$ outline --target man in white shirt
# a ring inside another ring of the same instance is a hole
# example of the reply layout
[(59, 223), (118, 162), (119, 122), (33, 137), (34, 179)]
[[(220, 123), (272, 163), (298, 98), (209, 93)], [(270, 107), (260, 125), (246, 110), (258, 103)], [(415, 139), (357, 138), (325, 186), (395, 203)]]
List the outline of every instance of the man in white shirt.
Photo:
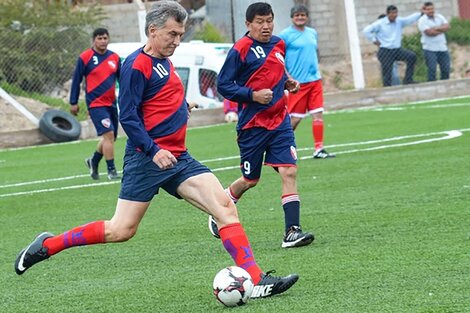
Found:
[(436, 81), (436, 71), (437, 65), (439, 65), (440, 73), (440, 79), (449, 79), (450, 67), (450, 56), (447, 45), (445, 34), (450, 28), (449, 24), (445, 18), (440, 14), (436, 14), (433, 3), (431, 2), (425, 2), (423, 8), (424, 15), (418, 20), (418, 28), (422, 34), (421, 39), (426, 64), (428, 71), (428, 81)]

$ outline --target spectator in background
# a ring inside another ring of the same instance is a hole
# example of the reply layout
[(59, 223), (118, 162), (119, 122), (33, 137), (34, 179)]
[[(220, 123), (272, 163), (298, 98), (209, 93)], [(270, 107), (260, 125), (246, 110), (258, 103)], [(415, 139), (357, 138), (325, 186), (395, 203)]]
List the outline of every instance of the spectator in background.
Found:
[[(401, 81), (399, 76), (398, 67), (398, 61), (396, 61), (393, 63), (392, 74), (392, 79), (391, 84), (392, 86), (396, 86), (401, 84)], [(387, 15), (383, 13), (379, 15), (378, 18), (379, 19), (383, 18), (387, 16)]]
[(79, 111), (78, 101), (80, 92), (80, 87), (83, 77), (85, 77), (86, 99), (87, 108), (98, 135), (101, 136), (94, 153), (92, 157), (86, 159), (85, 162), (90, 171), (91, 178), (95, 180), (99, 179), (98, 165), (104, 155), (107, 165), (108, 179), (119, 179), (120, 177), (116, 170), (114, 160), (114, 142), (117, 137), (118, 125), (118, 113), (116, 103), (116, 98), (115, 85), (120, 73), (120, 59), (117, 54), (107, 49), (109, 41), (109, 34), (107, 29), (99, 28), (93, 31), (93, 46), (81, 53), (77, 61), (72, 81), (70, 100), (71, 107), (70, 110), (73, 115), (77, 115)]
[(364, 28), (363, 33), (367, 39), (379, 47), (377, 55), (380, 62), (382, 70), (383, 86), (392, 86), (392, 77), (393, 65), (396, 60), (404, 61), (407, 63), (405, 76), (403, 80), (404, 84), (413, 84), (414, 67), (417, 59), (415, 52), (401, 48), (402, 34), (403, 27), (416, 23), (422, 14), (420, 12), (414, 13), (406, 17), (398, 17), (398, 8), (394, 5), (389, 5), (386, 9), (386, 17), (377, 20)]
[(424, 15), (418, 20), (418, 28), (421, 33), (421, 43), (422, 43), (425, 60), (427, 67), (428, 81), (436, 81), (436, 71), (437, 65), (439, 65), (440, 73), (440, 79), (444, 80), (449, 79), (451, 62), (446, 40), (445, 32), (447, 32), (450, 28), (448, 21), (440, 14), (436, 14), (433, 3), (431, 2), (425, 2), (423, 6)]
[(312, 133), (314, 144), (313, 159), (323, 159), (335, 157), (335, 155), (327, 152), (324, 148), (323, 143), (324, 130), (323, 113), (323, 89), (321, 75), (318, 60), (318, 48), (317, 33), (315, 29), (307, 26), (309, 18), (309, 13), (307, 7), (301, 4), (297, 4), (291, 10), (292, 25), (282, 31), (279, 36), (283, 39), (286, 45), (286, 49), (285, 62), (287, 71), (292, 77), (300, 82), (300, 89), (298, 93), (288, 95), (288, 110), (294, 131), (302, 119), (310, 115), (312, 116)]

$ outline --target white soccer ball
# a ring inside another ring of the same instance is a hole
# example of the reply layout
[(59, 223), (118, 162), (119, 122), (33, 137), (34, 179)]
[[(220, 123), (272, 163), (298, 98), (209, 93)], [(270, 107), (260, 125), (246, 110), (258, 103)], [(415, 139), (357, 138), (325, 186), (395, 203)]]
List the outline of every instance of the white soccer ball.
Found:
[(238, 121), (238, 114), (235, 112), (229, 112), (225, 114), (225, 120), (227, 123), (236, 122)]
[(252, 293), (254, 286), (253, 282), (249, 273), (240, 267), (234, 266), (229, 266), (218, 272), (213, 281), (213, 292), (217, 300), (228, 307), (240, 306), (246, 304)]

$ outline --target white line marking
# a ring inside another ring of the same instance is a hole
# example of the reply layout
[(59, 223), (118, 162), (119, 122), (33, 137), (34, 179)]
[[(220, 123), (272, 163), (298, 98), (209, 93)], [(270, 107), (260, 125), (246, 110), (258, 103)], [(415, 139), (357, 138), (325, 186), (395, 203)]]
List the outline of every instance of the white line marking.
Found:
[(91, 187), (109, 185), (120, 183), (120, 181), (109, 181), (111, 182), (96, 183), (80, 185), (68, 186), (65, 187), (53, 188), (36, 190), (20, 192), (13, 193), (7, 194), (0, 194), (0, 198), (23, 195), (30, 195), (38, 193), (50, 192), (55, 191), (60, 191), (64, 190), (77, 189)]
[[(453, 130), (423, 134), (419, 134), (404, 136), (400, 136), (376, 140), (352, 143), (347, 143), (328, 146), (328, 147), (339, 147), (356, 146), (387, 142), (415, 138), (419, 138), (440, 135), (445, 135), (440, 137), (393, 144), (383, 145), (373, 147), (340, 151), (334, 153), (341, 154), (346, 154), (358, 152), (369, 151), (407, 146), (420, 144), (443, 140), (453, 139), (462, 136), (463, 131), (464, 132), (470, 131), (470, 128), (465, 129)], [(119, 181), (113, 181), (111, 182), (104, 182), (55, 188), (44, 189), (20, 192), (5, 194), (0, 194), (0, 198), (14, 196), (29, 195), (39, 193), (75, 189), (116, 184), (121, 182)], [(51, 182), (52, 181), (60, 181), (89, 176), (84, 174), (59, 178), (47, 179), (20, 183), (0, 186), (0, 188), (12, 187)], [(224, 158), (218, 158), (201, 161), (201, 163), (207, 163), (235, 159), (240, 157), (238, 156), (232, 156)], [(228, 170), (239, 169), (239, 165), (212, 169), (213, 172), (225, 171)], [(311, 155), (299, 158), (300, 160), (307, 159), (311, 159)], [(308, 150), (313, 148), (303, 148), (297, 150)]]
[[(354, 149), (345, 151), (334, 152), (337, 154), (346, 154), (358, 152), (378, 150), (389, 148), (392, 148), (401, 147), (420, 144), (443, 140), (452, 139), (457, 137), (462, 136), (462, 132), (454, 130), (452, 131), (447, 131), (445, 136), (441, 137), (421, 140), (414, 141), (410, 142), (385, 145), (383, 145), (374, 147), (358, 149)], [(302, 159), (310, 159), (313, 157), (311, 156), (305, 156), (298, 159), (304, 160)]]

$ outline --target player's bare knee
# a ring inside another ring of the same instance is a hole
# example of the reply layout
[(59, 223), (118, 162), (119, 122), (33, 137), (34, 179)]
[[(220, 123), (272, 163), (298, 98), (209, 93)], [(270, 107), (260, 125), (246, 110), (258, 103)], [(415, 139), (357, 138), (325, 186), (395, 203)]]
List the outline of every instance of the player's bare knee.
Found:
[(217, 222), (218, 226), (222, 226), (239, 222), (238, 213), (235, 204), (230, 200), (228, 203), (217, 210), (213, 214), (213, 216)]

